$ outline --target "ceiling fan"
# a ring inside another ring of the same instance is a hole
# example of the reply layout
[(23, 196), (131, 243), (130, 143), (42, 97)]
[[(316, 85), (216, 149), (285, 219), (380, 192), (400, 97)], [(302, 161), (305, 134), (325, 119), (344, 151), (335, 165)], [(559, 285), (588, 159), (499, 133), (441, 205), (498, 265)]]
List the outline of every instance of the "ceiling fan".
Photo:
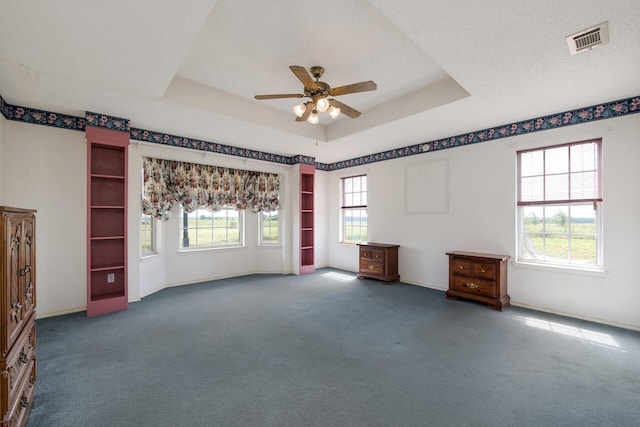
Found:
[(370, 80), (338, 87), (332, 88), (326, 83), (318, 80), (324, 74), (324, 68), (320, 66), (314, 66), (309, 69), (310, 73), (303, 67), (295, 65), (289, 67), (294, 74), (304, 85), (304, 94), (288, 94), (256, 95), (255, 99), (261, 100), (268, 99), (291, 98), (302, 98), (306, 97), (311, 98), (311, 100), (295, 106), (294, 111), (297, 117), (295, 121), (308, 121), (316, 125), (319, 121), (317, 113), (328, 111), (332, 118), (336, 118), (341, 112), (350, 117), (355, 118), (359, 117), (361, 113), (353, 108), (335, 99), (327, 97), (374, 90), (378, 89), (376, 83)]

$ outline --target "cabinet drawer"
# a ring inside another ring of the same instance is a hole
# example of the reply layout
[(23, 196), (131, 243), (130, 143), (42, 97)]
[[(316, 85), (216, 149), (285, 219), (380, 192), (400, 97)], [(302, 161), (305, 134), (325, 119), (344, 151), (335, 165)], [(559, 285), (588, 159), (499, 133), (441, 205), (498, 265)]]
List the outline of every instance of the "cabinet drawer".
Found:
[(488, 262), (473, 262), (473, 276), (485, 279), (491, 280), (495, 279), (495, 264)]
[(452, 268), (453, 269), (452, 273), (458, 275), (472, 276), (472, 261), (465, 259), (458, 259), (454, 258)]
[(19, 387), (14, 395), (11, 396), (11, 403), (9, 407), (9, 410), (5, 415), (3, 422), (3, 426), (18, 427), (22, 427), (26, 425), (27, 419), (33, 402), (35, 391), (34, 383), (35, 381), (35, 360), (31, 360), (28, 366), (27, 373), (21, 381)]
[(35, 323), (33, 315), (22, 332), (5, 360), (2, 361), (5, 374), (0, 376), (0, 386), (1, 390), (0, 394), (9, 396), (9, 399), (3, 400), (0, 404), (0, 409), (4, 415), (15, 403), (15, 399), (19, 399), (18, 392), (19, 388), (28, 374), (29, 367), (35, 356)]
[(489, 297), (495, 297), (495, 282), (494, 282), (472, 278), (454, 277), (451, 283), (451, 289), (454, 290), (471, 294)]
[(361, 260), (360, 265), (359, 272), (366, 273), (378, 275), (384, 275), (384, 264), (376, 262), (370, 261)]
[(383, 262), (384, 258), (384, 250), (372, 248), (366, 248), (368, 249), (361, 248), (360, 255), (361, 260)]

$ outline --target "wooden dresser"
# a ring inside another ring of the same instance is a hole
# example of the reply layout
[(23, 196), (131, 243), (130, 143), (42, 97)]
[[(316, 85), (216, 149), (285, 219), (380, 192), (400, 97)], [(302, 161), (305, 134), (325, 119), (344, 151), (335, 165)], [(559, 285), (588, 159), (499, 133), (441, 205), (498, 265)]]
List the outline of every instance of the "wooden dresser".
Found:
[(0, 269), (1, 273), (0, 293), (1, 291), (0, 308), (1, 323), (0, 332), (0, 407), (2, 427), (25, 426), (33, 401), (36, 376), (36, 356), (35, 351), (36, 341), (35, 318), (36, 294), (35, 267), (35, 210), (4, 207), (0, 207), (2, 222), (0, 226), (1, 247)]
[(446, 297), (453, 300), (462, 299), (474, 300), (486, 304), (489, 308), (502, 311), (510, 305), (510, 298), (507, 292), (507, 261), (511, 256), (460, 251), (446, 252), (449, 257), (449, 288), (446, 293)]
[(399, 281), (400, 277), (398, 273), (398, 251), (399, 245), (392, 244), (370, 243), (359, 244), (359, 268), (358, 279), (371, 278), (380, 280), (386, 284), (390, 284), (394, 282)]

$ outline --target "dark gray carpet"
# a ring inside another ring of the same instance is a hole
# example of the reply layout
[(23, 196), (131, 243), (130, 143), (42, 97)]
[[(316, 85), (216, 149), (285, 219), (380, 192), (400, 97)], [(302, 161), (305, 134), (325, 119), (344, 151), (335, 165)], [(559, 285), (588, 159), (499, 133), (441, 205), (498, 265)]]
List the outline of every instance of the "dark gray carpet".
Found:
[(82, 313), (37, 320), (38, 375), (35, 400), (28, 426), (487, 426), (638, 426), (640, 421), (640, 333), (516, 308), (496, 312), (474, 302), (448, 301), (442, 292), (400, 283), (388, 287), (372, 280), (355, 280), (355, 274), (324, 268), (309, 276), (256, 275), (167, 289), (130, 306), (127, 311), (89, 319)]

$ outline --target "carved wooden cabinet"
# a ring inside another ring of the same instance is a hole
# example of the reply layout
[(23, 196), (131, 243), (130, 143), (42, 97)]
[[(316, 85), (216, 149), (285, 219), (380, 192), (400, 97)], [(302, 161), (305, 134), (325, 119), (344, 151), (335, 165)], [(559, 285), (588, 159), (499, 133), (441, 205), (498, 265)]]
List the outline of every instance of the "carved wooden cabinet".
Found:
[(35, 319), (36, 295), (35, 266), (35, 210), (6, 207), (0, 207), (2, 221), (0, 225), (1, 245), (0, 271), (1, 281), (0, 315), (2, 320), (0, 331), (0, 413), (2, 426), (25, 426), (33, 402), (36, 373), (36, 359), (35, 348), (36, 342)]
[(510, 298), (507, 292), (507, 262), (510, 257), (506, 255), (501, 255), (459, 251), (446, 252), (449, 257), (449, 288), (445, 295), (449, 299), (465, 299), (474, 300), (485, 304), (490, 308), (502, 311), (510, 305)]
[(380, 280), (386, 284), (390, 284), (394, 282), (399, 281), (400, 277), (398, 273), (398, 251), (399, 245), (392, 244), (372, 243), (359, 244), (359, 269), (358, 278), (371, 278)]

